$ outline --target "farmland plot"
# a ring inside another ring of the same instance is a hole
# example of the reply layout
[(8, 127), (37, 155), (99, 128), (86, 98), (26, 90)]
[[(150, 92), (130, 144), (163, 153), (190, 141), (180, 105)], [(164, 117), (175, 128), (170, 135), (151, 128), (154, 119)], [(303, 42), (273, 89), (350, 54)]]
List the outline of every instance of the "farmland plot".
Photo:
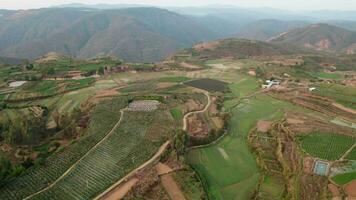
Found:
[(92, 152), (87, 156), (66, 176), (51, 188), (36, 196), (32, 199), (91, 199), (104, 190), (138, 166), (151, 157), (158, 148), (160, 144), (156, 144), (147, 138), (147, 134), (153, 121), (162, 113), (158, 112), (153, 113), (143, 112), (137, 113), (125, 112), (123, 120), (118, 128), (111, 135)]
[(119, 110), (127, 106), (127, 100), (123, 98), (103, 102), (96, 107), (92, 115), (87, 134), (64, 150), (56, 153), (50, 157), (48, 159), (44, 165), (38, 168), (31, 168), (26, 174), (12, 180), (0, 188), (0, 199), (5, 200), (22, 199), (44, 188), (54, 181), (59, 177), (71, 166), (87, 152), (105, 136), (119, 120), (120, 116)]
[(313, 156), (319, 158), (329, 160), (337, 160), (356, 142), (356, 138), (348, 136), (341, 135), (330, 133), (314, 133), (304, 136), (299, 136), (298, 139), (301, 147), (304, 151)]

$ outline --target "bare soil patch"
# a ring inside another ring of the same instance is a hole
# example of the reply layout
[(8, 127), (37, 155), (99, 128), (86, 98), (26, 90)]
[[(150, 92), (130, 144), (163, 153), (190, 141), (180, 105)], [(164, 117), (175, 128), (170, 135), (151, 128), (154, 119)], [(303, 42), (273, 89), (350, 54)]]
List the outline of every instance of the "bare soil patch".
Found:
[(158, 175), (162, 175), (170, 173), (174, 170), (172, 169), (167, 165), (163, 163), (162, 164), (161, 162), (156, 165), (156, 170), (158, 174)]
[(340, 197), (341, 194), (337, 186), (333, 184), (328, 184), (328, 188), (331, 193), (332, 193), (333, 197)]
[(355, 198), (356, 200), (356, 182), (355, 180), (351, 182), (344, 186), (344, 190), (346, 194), (347, 194), (350, 199), (353, 198)]
[(201, 69), (201, 67), (199, 66), (184, 62), (183, 62), (179, 64), (181, 67), (188, 69), (194, 70)]
[(137, 178), (133, 178), (131, 179), (125, 183), (120, 187), (110, 193), (111, 194), (107, 196), (102, 200), (114, 200), (123, 199), (125, 196), (139, 180)]
[(185, 200), (185, 198), (182, 192), (173, 178), (171, 174), (166, 174), (162, 176), (161, 177), (161, 182), (163, 186), (172, 200)]
[(257, 127), (257, 131), (264, 133), (268, 132), (270, 130), (272, 123), (273, 122), (269, 121), (260, 120), (259, 122), (258, 120)]
[(189, 135), (196, 137), (204, 137), (208, 135), (209, 133), (209, 126), (207, 122), (203, 119), (203, 115), (199, 114), (192, 114), (194, 115), (190, 115), (187, 120), (188, 127), (187, 132), (188, 130)]

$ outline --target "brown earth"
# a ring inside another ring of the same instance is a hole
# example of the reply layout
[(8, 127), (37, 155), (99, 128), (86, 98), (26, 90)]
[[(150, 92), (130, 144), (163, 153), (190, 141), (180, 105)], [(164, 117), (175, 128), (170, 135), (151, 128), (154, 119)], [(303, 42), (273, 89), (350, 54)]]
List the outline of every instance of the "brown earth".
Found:
[(334, 198), (336, 197), (340, 197), (341, 195), (341, 194), (337, 186), (331, 183), (329, 185), (328, 183), (328, 188), (329, 190), (332, 194)]
[(111, 192), (110, 195), (107, 196), (103, 199), (106, 200), (114, 200), (123, 199), (125, 196), (131, 189), (139, 180), (137, 178), (133, 178), (131, 179), (125, 183), (119, 188), (118, 189)]
[(173, 169), (169, 167), (169, 166), (165, 164), (160, 162), (161, 163), (158, 163), (155, 167), (158, 175), (162, 175), (167, 174), (173, 172)]
[(314, 159), (310, 157), (304, 157), (303, 160), (303, 172), (308, 174), (312, 174), (313, 172), (314, 163)]
[(165, 89), (173, 86), (177, 84), (175, 83), (165, 82), (161, 82), (157, 84), (157, 89)]
[(185, 200), (185, 198), (182, 192), (173, 178), (171, 174), (166, 174), (161, 176), (161, 182), (163, 186), (169, 195), (172, 200)]
[(202, 110), (204, 107), (204, 105), (197, 101), (192, 99), (188, 99), (188, 101), (184, 103), (184, 113), (192, 112), (193, 111)]
[(187, 122), (188, 126), (187, 131), (189, 134), (189, 135), (197, 137), (204, 137), (208, 135), (209, 133), (209, 126), (204, 117), (202, 114), (192, 114), (194, 115), (190, 115), (187, 119)]
[(271, 127), (272, 123), (271, 121), (267, 121), (261, 120), (257, 122), (257, 131), (260, 132), (264, 133), (268, 132)]
[(181, 67), (188, 69), (194, 70), (201, 69), (201, 67), (196, 65), (184, 62), (183, 62), (179, 64)]
[(356, 198), (356, 180), (353, 181), (344, 186), (344, 190), (346, 194), (347, 194), (350, 199), (352, 198)]

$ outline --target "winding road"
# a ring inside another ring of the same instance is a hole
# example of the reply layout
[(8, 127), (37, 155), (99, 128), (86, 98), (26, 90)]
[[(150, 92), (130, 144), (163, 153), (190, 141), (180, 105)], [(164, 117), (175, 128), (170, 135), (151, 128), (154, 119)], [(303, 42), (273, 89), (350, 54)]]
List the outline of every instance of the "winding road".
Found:
[(204, 94), (207, 97), (208, 101), (208, 102), (203, 110), (197, 111), (188, 112), (188, 113), (184, 115), (183, 120), (183, 126), (182, 128), (185, 132), (187, 128), (187, 119), (190, 115), (194, 114), (203, 113), (210, 107), (211, 103), (211, 99), (209, 93), (205, 91)]

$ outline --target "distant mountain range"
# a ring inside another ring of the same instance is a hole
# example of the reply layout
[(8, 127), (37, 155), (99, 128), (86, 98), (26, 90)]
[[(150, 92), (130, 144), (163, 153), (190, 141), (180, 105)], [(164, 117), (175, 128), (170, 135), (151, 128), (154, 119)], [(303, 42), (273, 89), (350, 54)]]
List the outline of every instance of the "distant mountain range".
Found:
[(213, 32), (189, 18), (166, 10), (154, 8), (131, 8), (116, 10), (98, 10), (94, 9), (86, 10), (74, 8), (59, 8), (55, 9), (47, 9), (16, 11), (6, 11), (0, 12), (4, 15), (0, 18), (0, 56), (27, 58), (36, 58), (50, 51), (54, 51), (75, 57), (86, 58), (94, 57), (100, 55), (112, 55), (121, 57), (129, 61), (142, 61), (149, 62), (161, 59), (178, 49), (188, 47), (196, 43), (217, 38), (218, 36)]
[(290, 31), (286, 32), (275, 38), (270, 41), (276, 43), (286, 43), (295, 45), (301, 47), (318, 51), (334, 52), (339, 53), (353, 54), (356, 53), (356, 32), (350, 31), (339, 27), (326, 24), (314, 24), (309, 26), (301, 28), (294, 29)]
[[(90, 58), (103, 55), (114, 56), (133, 62), (152, 62), (160, 60), (180, 49), (191, 47), (201, 42), (233, 37), (254, 40), (267, 41), (271, 40), (275, 43), (289, 43), (293, 46), (304, 47), (316, 50), (323, 50), (331, 52), (340, 52), (353, 53), (355, 44), (353, 37), (356, 26), (356, 22), (350, 20), (341, 20), (337, 17), (329, 19), (320, 11), (318, 15), (306, 12), (299, 13), (270, 9), (244, 9), (235, 7), (169, 8), (165, 9), (149, 7), (137, 7), (137, 5), (112, 5), (100, 4), (96, 5), (70, 4), (52, 8), (48, 8), (29, 10), (0, 10), (0, 57), (8, 57), (34, 59), (50, 52), (56, 52), (79, 58)], [(353, 16), (353, 12), (341, 12), (342, 19)], [(313, 25), (317, 22), (326, 24)], [(325, 16), (320, 19), (316, 16)]]

